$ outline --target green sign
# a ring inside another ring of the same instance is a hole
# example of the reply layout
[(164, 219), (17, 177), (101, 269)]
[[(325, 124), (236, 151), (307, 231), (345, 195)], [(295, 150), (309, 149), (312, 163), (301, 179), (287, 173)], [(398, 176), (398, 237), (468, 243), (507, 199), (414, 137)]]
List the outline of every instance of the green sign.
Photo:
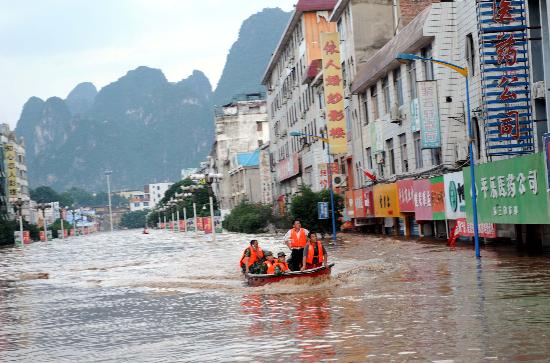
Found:
[[(550, 224), (550, 219), (548, 215), (548, 204), (546, 196), (546, 185), (543, 153), (533, 154), (479, 165), (475, 167), (478, 215), (479, 223), (524, 224)], [(465, 183), (466, 209), (468, 221), (472, 222), (472, 208), (470, 168), (464, 168), (463, 173)]]

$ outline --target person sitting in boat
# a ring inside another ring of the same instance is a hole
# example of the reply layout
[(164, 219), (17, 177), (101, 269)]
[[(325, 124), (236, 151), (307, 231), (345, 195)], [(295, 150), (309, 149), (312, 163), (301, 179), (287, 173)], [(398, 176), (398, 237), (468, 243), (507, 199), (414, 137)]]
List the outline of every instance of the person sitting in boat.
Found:
[(288, 231), (285, 235), (283, 239), (285, 243), (291, 250), (291, 256), (289, 262), (289, 266), (292, 271), (299, 271), (302, 263), (304, 248), (307, 242), (307, 238), (309, 231), (301, 227), (301, 221), (296, 219), (293, 223), (293, 228)]
[(278, 252), (278, 257), (276, 261), (275, 259), (275, 273), (276, 275), (280, 275), (288, 271), (289, 271), (288, 265), (286, 261), (286, 257), (285, 253), (281, 251), (282, 252)]
[(275, 260), (271, 251), (266, 251), (265, 254), (265, 260), (262, 265), (260, 273), (263, 274), (274, 274), (275, 272)]
[(305, 247), (304, 250), (301, 272), (302, 271), (315, 268), (323, 266), (321, 265), (327, 266), (327, 254), (326, 250), (321, 241), (317, 239), (317, 236), (315, 232), (310, 232), (308, 235), (308, 242)]
[(264, 253), (260, 247), (257, 240), (250, 240), (250, 246), (245, 249), (241, 258), (240, 263), (243, 273), (259, 273), (261, 269), (262, 264), (264, 260)]

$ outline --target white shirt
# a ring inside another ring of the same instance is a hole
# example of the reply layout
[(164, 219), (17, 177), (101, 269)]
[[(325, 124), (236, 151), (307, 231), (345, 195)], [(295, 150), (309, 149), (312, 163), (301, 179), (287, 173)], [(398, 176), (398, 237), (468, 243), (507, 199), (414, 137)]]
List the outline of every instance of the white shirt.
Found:
[[(286, 233), (283, 239), (283, 241), (285, 244), (286, 246), (286, 242), (291, 240), (291, 234), (294, 229), (295, 228), (292, 228)], [(309, 233), (310, 232), (306, 229), (304, 228), (300, 228), (302, 229), (297, 233), (301, 233), (302, 230), (305, 233), (306, 239)]]

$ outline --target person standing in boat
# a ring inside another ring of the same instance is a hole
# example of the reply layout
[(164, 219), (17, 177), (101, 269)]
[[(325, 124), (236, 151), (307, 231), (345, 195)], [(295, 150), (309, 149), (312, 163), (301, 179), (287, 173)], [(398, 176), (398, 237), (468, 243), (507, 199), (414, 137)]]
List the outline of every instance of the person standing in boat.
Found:
[(253, 273), (259, 273), (261, 269), (264, 258), (264, 253), (260, 247), (257, 240), (250, 240), (250, 246), (245, 249), (241, 258), (240, 262), (240, 266), (244, 274)]
[(303, 271), (307, 269), (311, 269), (323, 266), (324, 265), (326, 267), (328, 263), (327, 261), (328, 257), (326, 250), (321, 241), (317, 239), (317, 236), (315, 232), (310, 232), (308, 235), (308, 242), (304, 249), (301, 271)]
[(285, 243), (291, 250), (291, 256), (289, 262), (289, 268), (293, 271), (298, 271), (300, 270), (303, 257), (304, 247), (306, 246), (308, 233), (310, 232), (306, 229), (302, 228), (300, 220), (296, 219), (293, 223), (293, 228), (288, 231), (285, 235), (283, 239)]

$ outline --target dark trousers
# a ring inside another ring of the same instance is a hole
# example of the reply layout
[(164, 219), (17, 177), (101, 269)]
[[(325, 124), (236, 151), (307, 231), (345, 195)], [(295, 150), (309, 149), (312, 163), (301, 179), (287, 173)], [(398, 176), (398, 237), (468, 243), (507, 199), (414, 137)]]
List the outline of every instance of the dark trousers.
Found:
[(299, 271), (302, 263), (303, 258), (303, 254), (304, 248), (299, 248), (301, 249), (292, 249), (291, 252), (291, 258), (290, 256), (289, 266), (290, 270), (295, 271)]

